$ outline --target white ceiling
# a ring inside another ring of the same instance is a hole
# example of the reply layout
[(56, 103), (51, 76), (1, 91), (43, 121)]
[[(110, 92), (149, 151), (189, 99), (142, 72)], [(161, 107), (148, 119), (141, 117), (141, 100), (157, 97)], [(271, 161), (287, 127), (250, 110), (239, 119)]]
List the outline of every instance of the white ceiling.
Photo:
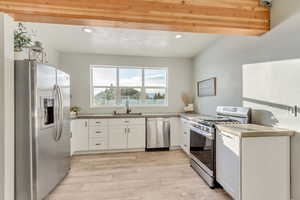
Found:
[(25, 23), (27, 28), (34, 31), (36, 35), (36, 40), (40, 40), (46, 45), (51, 46), (57, 50), (63, 52), (93, 53), (111, 55), (125, 55), (142, 56), (165, 57), (184, 57), (189, 58), (195, 56), (215, 40), (221, 35), (205, 34), (181, 33), (183, 37), (179, 39), (174, 38), (179, 33), (162, 31), (138, 30), (117, 28), (97, 27), (89, 27), (94, 31), (91, 33), (82, 32), (83, 26), (63, 25), (52, 24), (30, 23)]

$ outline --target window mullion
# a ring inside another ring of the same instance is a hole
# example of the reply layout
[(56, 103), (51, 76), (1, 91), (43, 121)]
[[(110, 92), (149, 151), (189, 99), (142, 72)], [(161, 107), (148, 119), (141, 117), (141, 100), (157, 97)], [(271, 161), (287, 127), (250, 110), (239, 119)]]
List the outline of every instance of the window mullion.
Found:
[(116, 97), (116, 104), (119, 105), (121, 101), (120, 97), (121, 99), (121, 96), (120, 86), (119, 83), (120, 83), (119, 76), (119, 69), (121, 68), (117, 67), (117, 81), (116, 94), (117, 92)]
[(142, 81), (141, 96), (141, 104), (145, 104), (145, 73), (143, 68), (142, 71)]

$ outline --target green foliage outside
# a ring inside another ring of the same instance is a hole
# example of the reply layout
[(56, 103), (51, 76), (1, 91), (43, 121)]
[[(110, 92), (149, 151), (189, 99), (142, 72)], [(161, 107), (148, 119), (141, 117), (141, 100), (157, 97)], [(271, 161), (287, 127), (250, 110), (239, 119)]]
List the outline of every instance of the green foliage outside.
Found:
[[(97, 94), (95, 94), (94, 99), (95, 105), (101, 105), (108, 104), (113, 105), (111, 104), (116, 104), (116, 96), (117, 92), (115, 87), (111, 86), (110, 88), (106, 88), (104, 91), (100, 92)], [(124, 104), (125, 100), (129, 100), (130, 105), (131, 104), (136, 104), (140, 103), (141, 95), (141, 91), (138, 90), (134, 88), (121, 88), (121, 103)], [(145, 99), (147, 100), (146, 104), (163, 104), (165, 99), (165, 94), (161, 94), (160, 92), (155, 92), (157, 93), (149, 93), (145, 95)]]

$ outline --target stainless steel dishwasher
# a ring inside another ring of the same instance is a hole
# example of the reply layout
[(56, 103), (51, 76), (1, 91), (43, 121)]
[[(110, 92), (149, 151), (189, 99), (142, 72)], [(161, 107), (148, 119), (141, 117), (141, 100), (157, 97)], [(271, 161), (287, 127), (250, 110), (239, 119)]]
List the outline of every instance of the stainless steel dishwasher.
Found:
[(169, 150), (170, 144), (170, 119), (168, 118), (147, 118), (147, 126), (146, 135), (147, 133), (146, 142), (146, 150)]

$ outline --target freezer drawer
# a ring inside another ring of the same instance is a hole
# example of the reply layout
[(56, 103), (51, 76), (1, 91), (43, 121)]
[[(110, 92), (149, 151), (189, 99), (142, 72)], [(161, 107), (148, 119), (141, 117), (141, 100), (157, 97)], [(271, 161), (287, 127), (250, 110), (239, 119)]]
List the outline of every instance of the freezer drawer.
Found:
[(170, 144), (170, 119), (168, 118), (147, 118), (147, 147), (145, 147), (149, 150), (150, 149), (169, 148)]

